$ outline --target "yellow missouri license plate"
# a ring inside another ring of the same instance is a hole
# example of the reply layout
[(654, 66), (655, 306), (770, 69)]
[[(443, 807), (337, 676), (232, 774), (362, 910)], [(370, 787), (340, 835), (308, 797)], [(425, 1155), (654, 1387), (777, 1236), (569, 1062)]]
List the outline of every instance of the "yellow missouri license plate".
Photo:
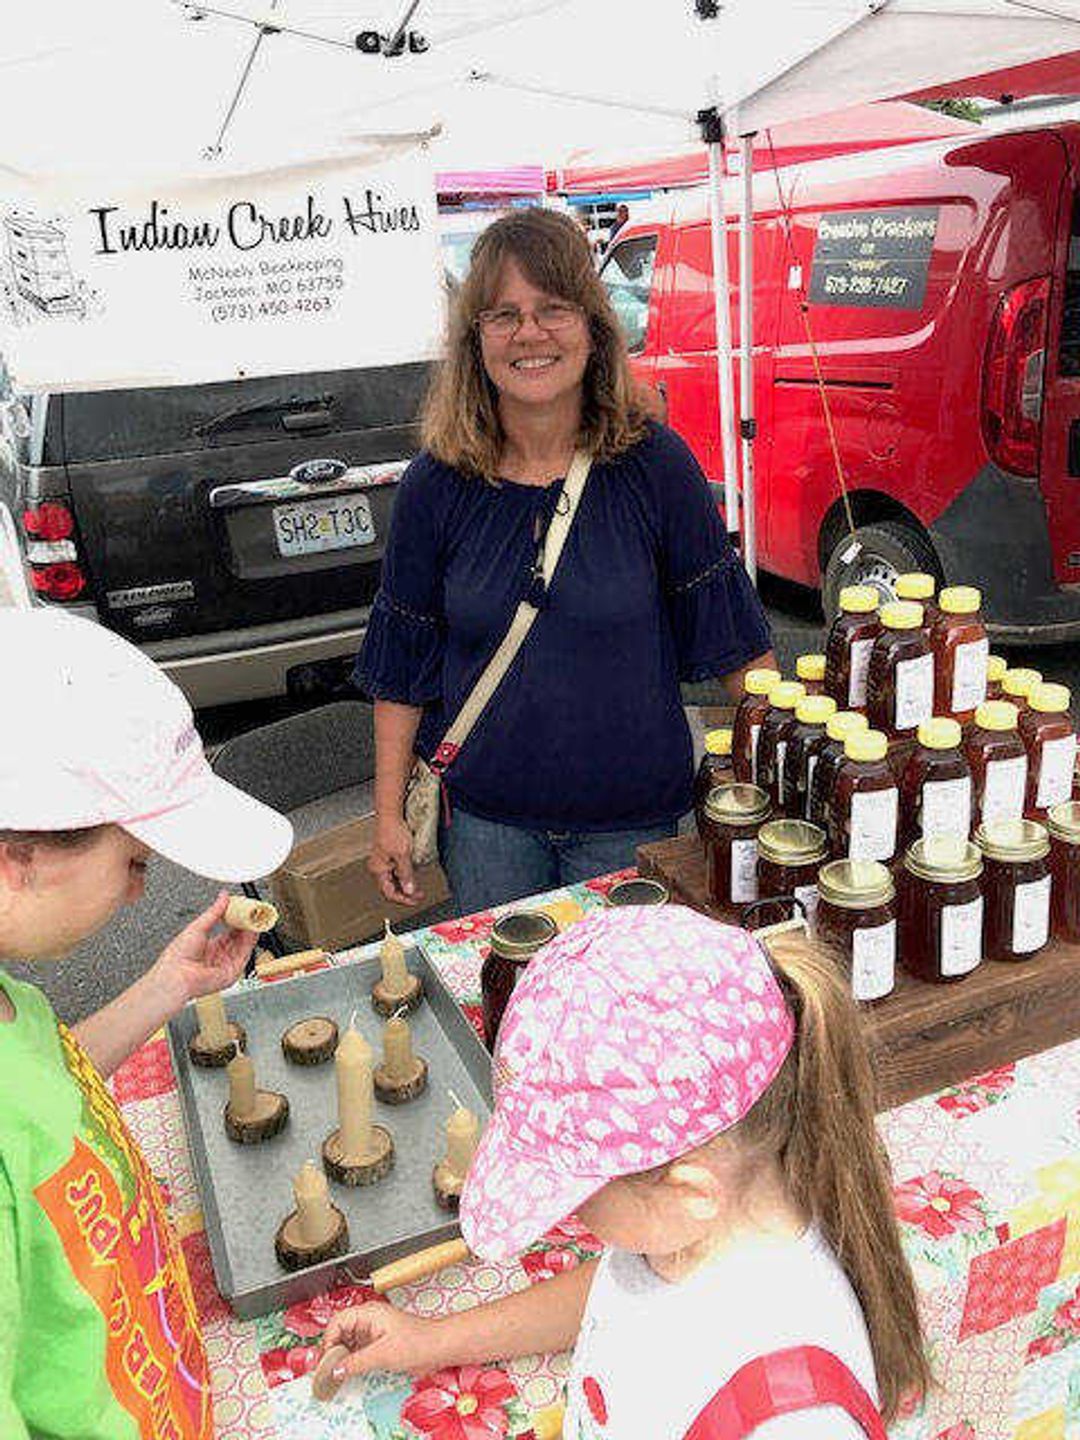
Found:
[(276, 543), (281, 556), (290, 557), (373, 544), (376, 537), (368, 496), (361, 494), (352, 494), (312, 500), (273, 508), (273, 520)]

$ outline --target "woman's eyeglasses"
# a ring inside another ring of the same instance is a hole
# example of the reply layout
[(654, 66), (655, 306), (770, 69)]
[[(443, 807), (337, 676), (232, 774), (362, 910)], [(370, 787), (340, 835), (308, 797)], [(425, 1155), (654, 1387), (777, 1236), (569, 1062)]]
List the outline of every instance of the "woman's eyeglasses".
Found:
[(541, 304), (528, 313), (515, 306), (504, 306), (480, 311), (476, 318), (476, 323), (481, 332), (488, 336), (500, 339), (508, 339), (517, 333), (529, 314), (538, 327), (546, 331), (555, 332), (568, 328), (583, 315), (583, 310), (579, 305), (565, 301), (549, 301)]

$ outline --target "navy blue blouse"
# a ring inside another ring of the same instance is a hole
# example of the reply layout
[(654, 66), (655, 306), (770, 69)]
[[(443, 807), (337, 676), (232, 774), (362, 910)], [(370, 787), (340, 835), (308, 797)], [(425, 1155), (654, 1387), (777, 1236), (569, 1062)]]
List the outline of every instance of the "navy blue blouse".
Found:
[[(644, 440), (612, 462), (593, 465), (580, 506), (540, 614), (513, 664), (446, 776), (452, 803), (482, 818), (534, 829), (599, 832), (663, 824), (686, 812), (691, 805), (692, 751), (678, 684), (732, 672), (771, 647), (770, 633), (759, 601), (720, 521), (708, 484), (684, 441), (665, 427), (651, 424)], [(370, 697), (424, 707), (416, 749), (429, 759), (507, 629), (518, 602), (529, 592), (538, 525), (542, 534), (561, 488), (465, 477), (424, 452), (411, 463), (398, 489), (382, 578), (354, 679)]]

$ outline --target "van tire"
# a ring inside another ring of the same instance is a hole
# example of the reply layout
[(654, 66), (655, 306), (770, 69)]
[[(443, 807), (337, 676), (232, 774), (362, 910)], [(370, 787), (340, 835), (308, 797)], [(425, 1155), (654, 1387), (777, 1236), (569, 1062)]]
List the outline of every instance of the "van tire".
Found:
[[(845, 532), (840, 536), (827, 561), (822, 586), (822, 602), (826, 620), (830, 621), (839, 612), (839, 592), (844, 586), (861, 583), (874, 585), (885, 599), (895, 598), (890, 582), (897, 575), (914, 571), (931, 573), (939, 583), (942, 578), (941, 570), (929, 540), (919, 528), (900, 520), (884, 520), (857, 527), (853, 536)], [(858, 554), (847, 561), (843, 558), (855, 539), (861, 547)]]

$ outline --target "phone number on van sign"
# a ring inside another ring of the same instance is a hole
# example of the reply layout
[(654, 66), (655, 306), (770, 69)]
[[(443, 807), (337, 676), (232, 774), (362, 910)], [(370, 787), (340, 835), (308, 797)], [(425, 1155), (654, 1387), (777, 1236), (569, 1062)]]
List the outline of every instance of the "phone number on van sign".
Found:
[(254, 304), (242, 303), (215, 304), (209, 311), (214, 322), (247, 321), (298, 313), (314, 313), (331, 309), (334, 301), (329, 296), (280, 298), (258, 302)]

